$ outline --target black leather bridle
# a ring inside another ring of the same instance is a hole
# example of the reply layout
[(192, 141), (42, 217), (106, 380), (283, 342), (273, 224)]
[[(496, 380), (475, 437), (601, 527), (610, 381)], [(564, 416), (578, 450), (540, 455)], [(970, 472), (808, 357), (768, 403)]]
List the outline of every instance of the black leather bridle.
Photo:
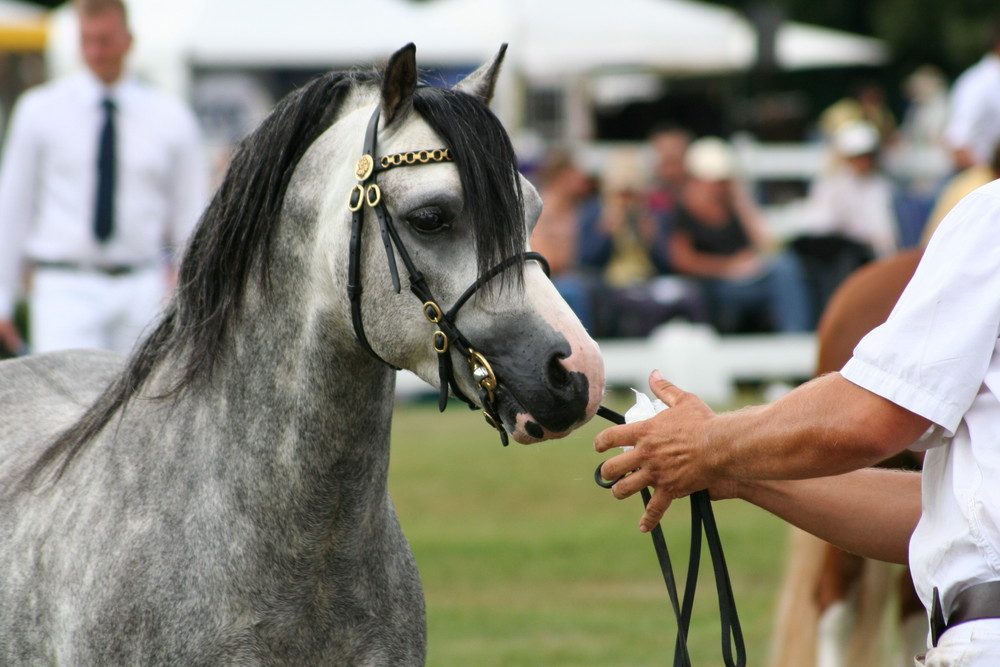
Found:
[[(480, 276), (456, 301), (448, 311), (443, 310), (407, 251), (382, 200), (382, 194), (376, 178), (378, 174), (397, 167), (452, 161), (452, 155), (447, 148), (413, 151), (383, 156), (375, 161), (380, 108), (376, 107), (367, 125), (362, 156), (355, 167), (358, 184), (351, 189), (348, 206), (352, 213), (347, 290), (351, 306), (351, 317), (356, 336), (364, 349), (376, 359), (394, 368), (373, 350), (365, 334), (361, 314), (361, 287), (360, 276), (362, 233), (366, 207), (374, 209), (386, 253), (394, 290), (400, 294), (401, 288), (394, 252), (398, 252), (408, 273), (411, 292), (422, 301), (424, 317), (438, 327), (431, 340), (438, 357), (439, 373), (439, 409), (443, 411), (447, 405), (449, 390), (473, 409), (479, 407), (462, 392), (456, 380), (450, 352), (453, 347), (466, 359), (476, 384), (486, 421), (499, 432), (503, 445), (508, 445), (508, 436), (496, 411), (496, 393), (498, 382), (490, 363), (480, 351), (476, 350), (456, 325), (458, 310), (485, 284), (514, 265), (527, 260), (538, 261), (548, 275), (548, 264), (542, 255), (528, 251), (508, 257)], [(722, 647), (727, 667), (741, 667), (746, 664), (745, 648), (720, 539), (707, 491), (691, 495), (692, 527), (691, 549), (683, 602), (679, 598), (669, 554), (661, 528), (658, 524), (651, 532), (657, 557), (678, 624), (674, 658), (674, 667), (685, 667), (691, 665), (686, 640), (691, 618), (700, 559), (703, 526), (713, 563), (723, 632)], [(598, 415), (617, 424), (625, 423), (620, 414), (601, 405)], [(607, 488), (613, 483), (602, 480), (599, 466), (595, 474), (598, 484)], [(649, 489), (642, 489), (644, 504), (650, 501)], [(732, 655), (733, 643), (736, 651), (735, 662)]]
[(443, 310), (407, 251), (383, 202), (381, 190), (377, 182), (378, 174), (397, 167), (444, 162), (453, 160), (449, 148), (413, 151), (382, 156), (376, 163), (377, 131), (381, 108), (376, 107), (369, 121), (364, 140), (363, 153), (354, 171), (359, 183), (351, 189), (348, 206), (353, 215), (349, 250), (348, 289), (353, 327), (361, 346), (375, 358), (394, 368), (372, 349), (365, 334), (361, 314), (361, 285), (360, 274), (362, 235), (366, 207), (374, 209), (379, 225), (383, 245), (385, 249), (394, 290), (399, 293), (401, 288), (394, 251), (398, 253), (409, 275), (410, 289), (422, 302), (424, 317), (438, 328), (433, 334), (432, 345), (438, 355), (439, 377), (439, 409), (443, 411), (447, 405), (449, 390), (473, 409), (480, 408), (464, 394), (456, 381), (451, 355), (452, 347), (466, 359), (479, 392), (480, 402), (487, 422), (498, 431), (503, 445), (508, 445), (508, 437), (496, 409), (496, 393), (499, 383), (487, 358), (473, 346), (457, 327), (456, 320), (460, 308), (485, 284), (511, 267), (527, 260), (538, 261), (548, 275), (548, 264), (541, 254), (527, 251), (508, 257), (480, 276), (456, 301), (448, 311)]

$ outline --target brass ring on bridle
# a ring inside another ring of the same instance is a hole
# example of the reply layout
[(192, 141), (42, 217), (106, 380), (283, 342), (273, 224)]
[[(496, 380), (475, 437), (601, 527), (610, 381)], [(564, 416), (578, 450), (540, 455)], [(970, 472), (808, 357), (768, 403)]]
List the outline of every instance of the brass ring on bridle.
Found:
[(433, 346), (435, 351), (439, 354), (443, 354), (447, 352), (449, 347), (449, 340), (447, 335), (438, 329), (433, 336)]
[(443, 318), (443, 314), (439, 306), (434, 301), (428, 301), (423, 304), (423, 312), (428, 321), (435, 324), (440, 323)]
[(348, 207), (350, 211), (355, 212), (359, 211), (363, 205), (365, 200), (363, 186), (359, 184), (352, 187), (349, 197)]

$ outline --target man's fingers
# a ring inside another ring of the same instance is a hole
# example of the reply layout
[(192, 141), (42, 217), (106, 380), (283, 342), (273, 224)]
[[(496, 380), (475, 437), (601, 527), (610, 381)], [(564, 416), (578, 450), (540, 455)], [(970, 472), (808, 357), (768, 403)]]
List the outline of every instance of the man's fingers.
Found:
[(655, 491), (646, 507), (646, 510), (640, 522), (639, 528), (641, 532), (648, 532), (654, 528), (660, 521), (671, 503), (670, 497), (665, 493), (661, 491)]
[(663, 377), (659, 370), (655, 370), (650, 374), (649, 381), (649, 385), (654, 394), (668, 406), (673, 407), (680, 398), (686, 393)]
[(649, 475), (640, 469), (632, 472), (613, 485), (612, 490), (612, 495), (617, 499), (622, 499), (627, 498), (644, 488), (648, 487), (650, 482)]
[(597, 434), (594, 443), (595, 450), (598, 452), (605, 452), (616, 447), (635, 445), (635, 438), (631, 434), (634, 429), (634, 425), (620, 425), (618, 426), (613, 426)]
[(637, 468), (637, 454), (632, 451), (622, 453), (604, 462), (601, 467), (601, 476), (604, 480), (613, 481)]

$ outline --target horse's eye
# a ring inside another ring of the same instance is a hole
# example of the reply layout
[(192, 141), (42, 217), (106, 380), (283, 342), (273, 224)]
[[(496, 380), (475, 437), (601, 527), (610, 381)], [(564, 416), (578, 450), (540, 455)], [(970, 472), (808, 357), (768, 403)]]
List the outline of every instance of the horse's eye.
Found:
[(436, 206), (428, 206), (410, 212), (406, 217), (408, 224), (417, 231), (423, 233), (436, 233), (444, 230), (450, 226), (449, 221), (442, 210)]

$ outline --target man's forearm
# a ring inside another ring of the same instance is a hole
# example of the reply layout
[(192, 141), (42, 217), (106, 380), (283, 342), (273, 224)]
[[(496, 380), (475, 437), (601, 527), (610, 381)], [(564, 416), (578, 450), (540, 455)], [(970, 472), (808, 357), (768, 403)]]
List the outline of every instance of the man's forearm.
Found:
[(714, 466), (720, 477), (741, 481), (767, 479), (797, 479), (838, 474), (873, 465), (906, 448), (930, 426), (928, 421), (850, 382), (835, 372), (813, 381), (773, 403), (721, 415), (710, 423), (708, 443), (715, 459)]
[(909, 539), (919, 519), (921, 511), (920, 489), (921, 477), (919, 473), (874, 469), (865, 469), (837, 476), (800, 480), (746, 482), (739, 485), (737, 495), (812, 534), (850, 552), (885, 561), (907, 563)]

